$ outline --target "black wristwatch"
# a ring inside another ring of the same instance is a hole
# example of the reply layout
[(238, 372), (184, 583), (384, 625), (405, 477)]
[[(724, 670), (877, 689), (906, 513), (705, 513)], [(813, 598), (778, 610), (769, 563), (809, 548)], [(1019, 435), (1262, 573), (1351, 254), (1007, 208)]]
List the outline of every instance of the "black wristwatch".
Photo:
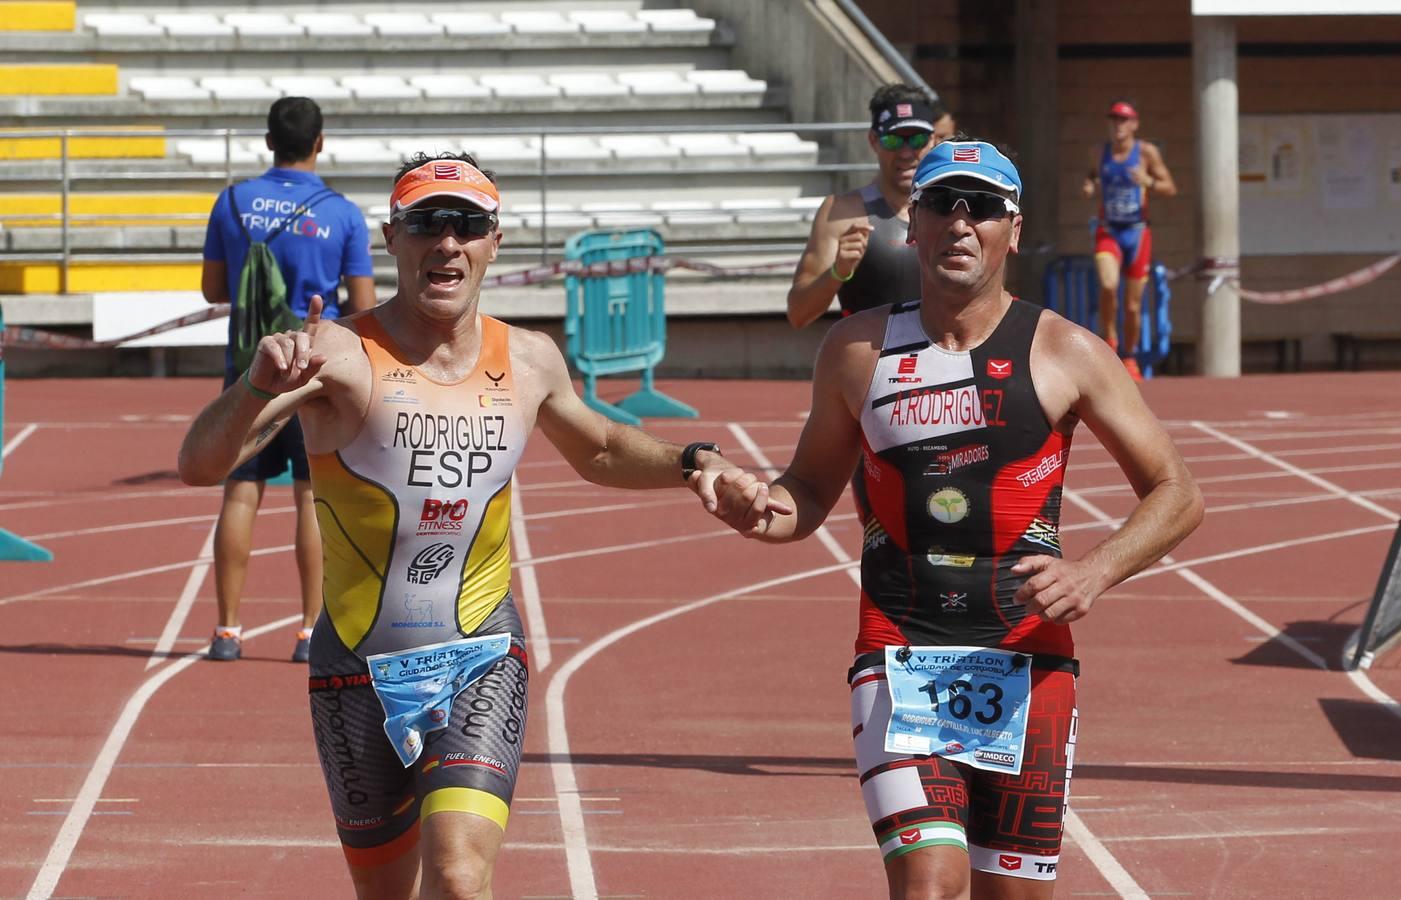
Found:
[(704, 450), (716, 453), (722, 452), (717, 444), (710, 442), (693, 442), (685, 447), (681, 456), (681, 472), (683, 481), (687, 481), (693, 472), (697, 470), (696, 457), (698, 452)]

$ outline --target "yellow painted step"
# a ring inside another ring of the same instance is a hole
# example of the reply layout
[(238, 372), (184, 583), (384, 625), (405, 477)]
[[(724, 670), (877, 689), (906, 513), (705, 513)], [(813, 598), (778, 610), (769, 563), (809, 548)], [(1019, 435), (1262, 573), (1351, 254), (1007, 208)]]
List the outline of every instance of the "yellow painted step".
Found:
[[(201, 262), (143, 262), (137, 263), (78, 261), (70, 264), (68, 291), (76, 293), (88, 293), (106, 291), (153, 291), (200, 290)], [(0, 294), (49, 294), (61, 290), (60, 267), (57, 262), (0, 263)]]
[(0, 65), (0, 95), (115, 95), (118, 91), (118, 66), (109, 64), (77, 64), (73, 65)]
[[(68, 140), (69, 159), (135, 159), (164, 158), (167, 154), (166, 141), (160, 126), (122, 126), (134, 131), (150, 132), (150, 136), (140, 135), (124, 136), (70, 136)], [(0, 160), (58, 160), (63, 155), (59, 137), (25, 137), (21, 132), (45, 129), (7, 129), (0, 137)]]
[[(69, 198), (70, 227), (78, 228), (135, 226), (196, 227), (203, 225), (216, 200), (217, 194), (191, 193), (102, 193), (98, 194), (72, 194)], [(62, 197), (51, 194), (0, 194), (0, 224), (7, 228), (36, 227), (60, 227), (60, 219), (52, 217), (62, 211)], [(76, 218), (84, 215), (125, 217), (88, 219)]]
[(74, 31), (76, 24), (76, 2), (68, 2), (25, 0), (25, 2), (0, 2), (0, 31)]

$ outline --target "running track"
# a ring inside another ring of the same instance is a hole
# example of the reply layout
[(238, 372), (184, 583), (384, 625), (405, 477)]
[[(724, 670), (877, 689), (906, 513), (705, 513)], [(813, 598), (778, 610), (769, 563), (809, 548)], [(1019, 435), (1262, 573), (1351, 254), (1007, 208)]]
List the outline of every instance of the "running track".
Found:
[[(1394, 373), (1157, 380), (1144, 391), (1181, 446), (1209, 499), (1207, 522), (1164, 564), (1112, 592), (1078, 625), (1081, 728), (1059, 897), (1394, 897), (1401, 866), (1401, 653), (1383, 659), (1362, 677), (1338, 669), (1344, 643), (1360, 622), (1401, 509), (1401, 416)], [(269, 489), (244, 609), (245, 660), (227, 665), (198, 659), (215, 617), (208, 553), (218, 491), (180, 486), (173, 460), (189, 416), (218, 389), (210, 380), (10, 381), (0, 491), (0, 524), (55, 551), (53, 564), (0, 564), (0, 662), (4, 675), (0, 783), (0, 897), (349, 896), (307, 724), (304, 671), (288, 662), (295, 610), (288, 491)], [(685, 491), (630, 493), (580, 483), (537, 436), (520, 470), (515, 534), (516, 590), (533, 638), (531, 712), (526, 758), (496, 885), (498, 898), (848, 898), (884, 896), (883, 880), (850, 762), (846, 684), (857, 601), (847, 562), (859, 549), (859, 533), (845, 499), (822, 534), (797, 545), (769, 548), (728, 535)], [(799, 432), (808, 389), (801, 383), (675, 382), (663, 388), (702, 409), (703, 421), (652, 421), (651, 430), (674, 440), (713, 439), (746, 465), (784, 464)], [(1133, 504), (1111, 460), (1082, 428), (1071, 455), (1063, 542), (1070, 556), (1082, 551)]]

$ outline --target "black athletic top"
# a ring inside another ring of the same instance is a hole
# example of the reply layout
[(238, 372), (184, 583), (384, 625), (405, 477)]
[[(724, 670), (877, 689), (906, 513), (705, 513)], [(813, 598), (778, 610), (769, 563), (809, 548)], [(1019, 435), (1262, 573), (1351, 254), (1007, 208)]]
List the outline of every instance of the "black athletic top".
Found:
[(878, 650), (889, 644), (996, 647), (1031, 653), (1074, 656), (1070, 628), (1033, 617), (1011, 597), (1026, 579), (1009, 571), (1022, 556), (1044, 554), (1060, 557), (1059, 528), (1063, 474), (1071, 439), (1048, 424), (1030, 376), (1030, 349), (1042, 308), (1015, 299), (993, 333), (971, 352), (949, 352), (929, 340), (921, 324), (918, 301), (896, 304), (890, 313), (880, 356), (862, 409), (863, 479), (871, 510), (865, 529), (862, 559), (862, 597), (857, 654)]
[(896, 215), (874, 183), (862, 188), (861, 195), (868, 221), (874, 227), (868, 238), (866, 251), (851, 280), (841, 285), (837, 294), (843, 315), (895, 302), (918, 299), (921, 294), (919, 265), (914, 246), (906, 244), (908, 223)]

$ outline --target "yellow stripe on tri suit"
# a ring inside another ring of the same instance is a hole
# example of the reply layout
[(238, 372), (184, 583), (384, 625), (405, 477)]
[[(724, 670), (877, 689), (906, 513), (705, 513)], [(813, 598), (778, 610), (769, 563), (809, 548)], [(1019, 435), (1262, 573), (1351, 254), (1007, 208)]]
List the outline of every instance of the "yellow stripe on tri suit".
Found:
[(509, 356), (508, 325), (481, 315), (483, 342), (478, 364), (468, 378), (453, 384), (436, 383), (407, 361), (372, 313), (352, 320), (372, 368), (373, 390), (366, 420), (352, 442), (337, 453), (308, 455), (325, 557), (323, 589), (326, 612), (343, 644), (361, 657), (451, 640), (473, 632), (507, 595), (510, 576), (510, 480), (527, 438), (516, 400)]
[(497, 796), (481, 790), (462, 787), (449, 787), (432, 791), (425, 796), (420, 811), (420, 820), (439, 812), (456, 811), (472, 813), (489, 819), (505, 830), (509, 814), (509, 806)]

